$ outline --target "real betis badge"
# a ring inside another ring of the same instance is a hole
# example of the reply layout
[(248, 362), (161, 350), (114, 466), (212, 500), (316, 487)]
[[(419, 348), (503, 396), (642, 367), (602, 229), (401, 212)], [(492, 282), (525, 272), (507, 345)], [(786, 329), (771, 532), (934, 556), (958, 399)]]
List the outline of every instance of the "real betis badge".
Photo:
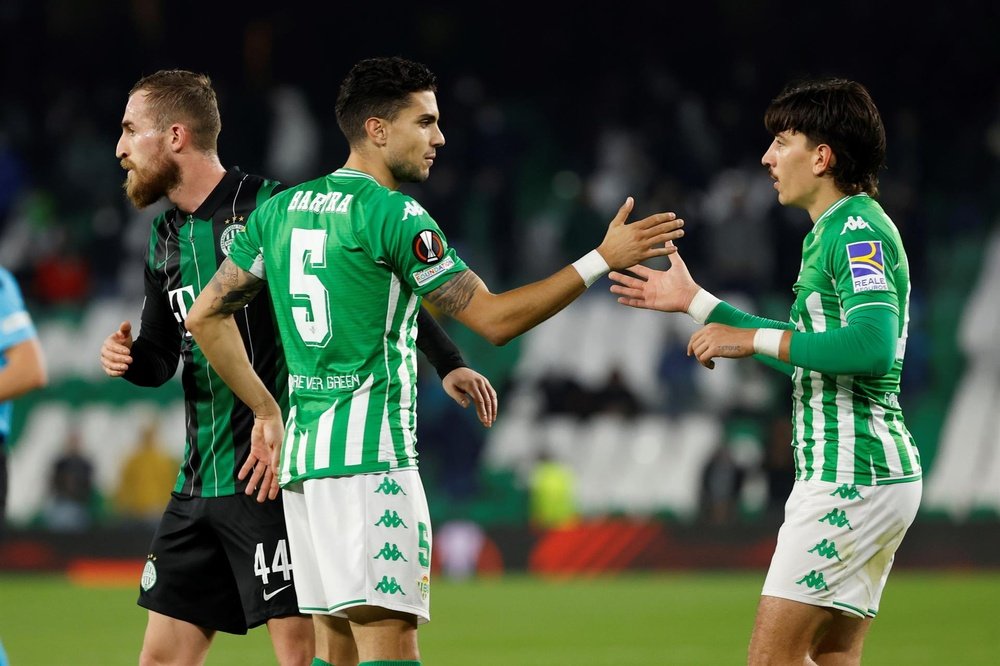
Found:
[(422, 578), (417, 580), (417, 586), (422, 600), (426, 601), (429, 595), (429, 578), (426, 574), (422, 576)]
[(157, 580), (157, 574), (153, 559), (148, 559), (145, 564), (140, 580), (141, 588), (145, 591), (149, 591), (155, 584)]

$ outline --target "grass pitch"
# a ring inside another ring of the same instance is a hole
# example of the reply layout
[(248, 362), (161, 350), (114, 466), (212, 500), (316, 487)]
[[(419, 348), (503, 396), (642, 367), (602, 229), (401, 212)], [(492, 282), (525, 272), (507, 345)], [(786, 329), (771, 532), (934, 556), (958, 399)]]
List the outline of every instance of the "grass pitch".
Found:
[[(743, 664), (763, 573), (698, 573), (559, 580), (514, 576), (459, 582), (436, 578), (433, 589), (432, 622), (421, 629), (422, 662), (428, 666), (697, 665)], [(135, 585), (90, 587), (74, 584), (64, 577), (2, 574), (0, 578), (0, 634), (13, 666), (122, 666), (136, 664), (145, 623), (145, 611), (135, 605)], [(995, 601), (1000, 593), (1000, 573), (921, 573), (899, 570), (893, 574), (866, 646), (865, 666), (922, 666), (995, 664), (1000, 653), (1000, 630)], [(248, 666), (275, 664), (266, 631), (258, 628), (245, 637), (219, 635), (207, 661), (210, 666)]]

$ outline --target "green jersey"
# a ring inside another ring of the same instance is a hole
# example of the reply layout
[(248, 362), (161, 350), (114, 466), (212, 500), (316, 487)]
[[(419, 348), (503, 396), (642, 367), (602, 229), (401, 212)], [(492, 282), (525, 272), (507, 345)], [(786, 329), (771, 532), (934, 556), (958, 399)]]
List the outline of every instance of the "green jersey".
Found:
[(381, 186), (372, 176), (356, 170), (342, 169), (285, 191), (259, 206), (249, 218), (245, 231), (234, 239), (229, 256), (236, 265), (267, 281), (286, 357), (289, 374), (289, 412), (280, 468), (280, 482), (283, 486), (302, 479), (378, 472), (416, 466), (416, 319), (422, 295), (437, 288), (467, 267), (447, 243), (438, 225), (413, 198)]
[[(185, 403), (186, 445), (174, 492), (193, 497), (218, 497), (242, 493), (247, 483), (237, 476), (249, 452), (253, 413), (234, 394), (210, 366), (184, 326), (188, 309), (225, 259), (232, 240), (256, 206), (280, 188), (278, 182), (230, 169), (198, 209), (187, 215), (173, 206), (153, 220), (145, 261), (145, 296), (141, 318), (141, 331), (132, 348), (133, 361), (123, 378), (139, 386), (160, 386), (175, 374), (179, 358), (183, 359), (182, 382)], [(269, 299), (264, 294), (234, 317), (255, 371), (283, 407), (287, 401), (286, 373)]]
[(895, 363), (885, 376), (828, 375), (795, 367), (793, 371), (793, 446), (797, 479), (868, 485), (879, 485), (917, 480), (921, 475), (919, 453), (905, 425), (898, 399), (909, 317), (908, 306), (910, 288), (907, 258), (897, 229), (878, 203), (865, 194), (842, 198), (825, 211), (804, 240), (800, 272), (794, 287), (795, 299), (791, 311), (791, 321), (798, 331), (818, 333), (846, 326), (847, 315), (858, 308), (889, 308), (899, 316)]

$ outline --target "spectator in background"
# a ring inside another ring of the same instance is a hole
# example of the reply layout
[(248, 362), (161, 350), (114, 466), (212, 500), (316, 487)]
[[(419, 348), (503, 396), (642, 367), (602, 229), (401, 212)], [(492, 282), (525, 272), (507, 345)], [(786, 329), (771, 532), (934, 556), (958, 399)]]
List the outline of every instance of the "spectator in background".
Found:
[(578, 520), (574, 474), (570, 468), (553, 457), (546, 451), (542, 451), (531, 475), (529, 485), (529, 514), (531, 526), (540, 530), (544, 530), (569, 526)]
[[(20, 288), (13, 276), (4, 268), (0, 267), (0, 538), (2, 538), (5, 522), (7, 483), (7, 441), (11, 433), (13, 404), (12, 400), (28, 392), (45, 386), (48, 380), (45, 362), (32, 320), (25, 307)], [(0, 641), (0, 666), (7, 663), (6, 654)]]
[(94, 485), (94, 468), (90, 458), (84, 454), (82, 437), (79, 431), (74, 429), (68, 433), (64, 451), (53, 463), (50, 481), (50, 497), (40, 516), (43, 526), (54, 531), (83, 531), (92, 525), (99, 511), (100, 500)]
[(115, 508), (121, 517), (155, 525), (167, 504), (177, 476), (178, 462), (165, 452), (160, 440), (158, 423), (154, 421), (144, 426), (133, 451), (123, 464), (119, 484), (115, 493), (114, 502)]

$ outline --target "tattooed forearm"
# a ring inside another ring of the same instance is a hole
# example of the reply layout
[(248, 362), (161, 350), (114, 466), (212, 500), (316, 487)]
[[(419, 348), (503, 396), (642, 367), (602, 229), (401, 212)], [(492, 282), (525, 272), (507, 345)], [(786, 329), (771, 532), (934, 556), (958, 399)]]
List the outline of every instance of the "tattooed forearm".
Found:
[(251, 301), (257, 295), (264, 285), (264, 281), (235, 265), (227, 258), (211, 281), (206, 289), (211, 292), (213, 309), (218, 313), (231, 314), (241, 309)]
[(437, 289), (426, 295), (427, 299), (437, 307), (450, 316), (454, 316), (466, 308), (471, 300), (473, 295), (482, 283), (481, 279), (470, 269), (462, 272)]

